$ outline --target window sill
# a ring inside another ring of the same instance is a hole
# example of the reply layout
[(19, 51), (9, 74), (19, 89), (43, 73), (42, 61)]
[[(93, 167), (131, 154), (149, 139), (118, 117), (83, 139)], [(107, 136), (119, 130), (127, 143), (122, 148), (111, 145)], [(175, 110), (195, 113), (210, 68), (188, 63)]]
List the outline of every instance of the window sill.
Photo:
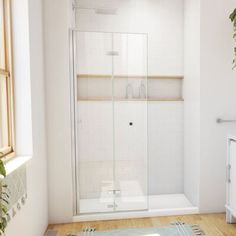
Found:
[[(11, 159), (5, 163), (6, 173), (6, 175), (8, 175), (15, 171), (17, 169), (24, 165), (32, 159), (32, 156), (18, 156), (20, 157), (15, 157)], [(2, 175), (1, 177), (0, 175), (0, 179), (3, 179)]]

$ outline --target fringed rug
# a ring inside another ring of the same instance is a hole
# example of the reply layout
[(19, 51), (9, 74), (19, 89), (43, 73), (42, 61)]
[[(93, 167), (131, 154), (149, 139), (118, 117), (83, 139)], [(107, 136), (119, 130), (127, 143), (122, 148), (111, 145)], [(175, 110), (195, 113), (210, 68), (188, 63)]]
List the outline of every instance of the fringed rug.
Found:
[(205, 235), (203, 231), (201, 230), (199, 226), (195, 225), (189, 225), (182, 222), (175, 222), (171, 224), (172, 225), (161, 227), (142, 228), (124, 229), (120, 230), (102, 231), (98, 231), (97, 232), (95, 228), (89, 227), (85, 228), (82, 232), (76, 234), (70, 233), (67, 234), (67, 236), (190, 236)]

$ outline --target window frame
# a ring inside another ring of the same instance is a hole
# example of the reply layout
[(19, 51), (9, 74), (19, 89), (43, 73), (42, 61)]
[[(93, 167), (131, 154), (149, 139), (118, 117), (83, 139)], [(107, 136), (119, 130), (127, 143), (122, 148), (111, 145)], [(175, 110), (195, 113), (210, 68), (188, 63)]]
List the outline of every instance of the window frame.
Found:
[(12, 50), (12, 21), (11, 16), (12, 18), (11, 9), (11, 0), (1, 0), (3, 3), (3, 30), (4, 48), (5, 66), (5, 70), (4, 68), (0, 68), (0, 75), (2, 75), (6, 78), (7, 92), (7, 122), (8, 142), (8, 146), (1, 148), (0, 149), (0, 158), (4, 158), (6, 160), (15, 156), (15, 138), (14, 105), (14, 97), (13, 74), (13, 66), (12, 61), (13, 63)]

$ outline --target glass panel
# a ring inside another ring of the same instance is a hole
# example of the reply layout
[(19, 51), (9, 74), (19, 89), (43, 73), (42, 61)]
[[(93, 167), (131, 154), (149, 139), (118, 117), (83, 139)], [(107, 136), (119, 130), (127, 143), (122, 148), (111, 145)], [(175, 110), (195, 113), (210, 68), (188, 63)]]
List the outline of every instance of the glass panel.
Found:
[(148, 208), (147, 187), (147, 95), (147, 36), (140, 34), (113, 34), (114, 56), (114, 94), (115, 98), (114, 105), (114, 139), (115, 181), (115, 193), (116, 211), (144, 210)]
[(84, 213), (108, 212), (114, 210), (113, 183), (113, 134), (112, 91), (112, 57), (110, 56), (112, 49), (112, 34), (108, 33), (78, 32), (76, 35), (77, 58), (76, 56), (77, 89), (78, 103), (77, 101), (78, 143), (78, 196), (78, 213)]
[(4, 34), (4, 17), (3, 4), (3, 0), (0, 0), (0, 69), (5, 69), (5, 47), (4, 43), (5, 45)]
[(7, 98), (7, 79), (1, 75), (0, 76), (0, 150), (9, 146), (8, 139), (8, 105)]

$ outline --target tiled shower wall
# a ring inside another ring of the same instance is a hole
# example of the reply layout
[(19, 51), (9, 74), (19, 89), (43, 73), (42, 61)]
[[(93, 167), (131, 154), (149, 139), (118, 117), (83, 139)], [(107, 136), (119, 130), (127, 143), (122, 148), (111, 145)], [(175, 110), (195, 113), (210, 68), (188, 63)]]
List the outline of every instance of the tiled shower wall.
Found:
[[(84, 31), (115, 32), (140, 33), (148, 33), (148, 75), (183, 75), (183, 49), (184, 43), (183, 36), (184, 21), (183, 4), (183, 0), (151, 0), (147, 1), (143, 0), (132, 0), (130, 1), (116, 1), (120, 4), (117, 4), (118, 12), (114, 15), (107, 15), (95, 14), (95, 12), (90, 10), (77, 10), (76, 13), (77, 18), (76, 21), (76, 26), (79, 30)], [(89, 1), (78, 1), (81, 7), (89, 6)], [(95, 6), (102, 8), (102, 5), (98, 5), (100, 1), (96, 1)]]
[[(118, 182), (131, 181), (137, 182), (144, 193), (147, 187), (148, 191), (151, 195), (178, 193), (183, 193), (183, 102), (178, 101), (174, 102), (147, 102), (124, 101), (119, 103), (121, 108), (115, 105), (115, 123), (116, 130), (115, 139), (115, 165)], [(110, 184), (113, 177), (113, 150), (112, 103), (104, 101), (80, 101), (78, 104), (79, 117), (78, 121), (79, 133), (78, 145), (79, 149), (79, 164), (80, 198), (98, 198), (105, 184)], [(128, 129), (125, 125), (128, 121), (132, 121), (136, 131), (130, 133)], [(148, 186), (147, 185), (147, 177), (149, 177)], [(136, 111), (140, 111), (139, 116)]]
[[(115, 15), (105, 15), (97, 14), (93, 11), (84, 10), (77, 10), (76, 27), (83, 31), (142, 33), (148, 34), (148, 48), (144, 48), (143, 57), (138, 57), (130, 48), (131, 42), (127, 48), (122, 44), (123, 52), (119, 46), (116, 35), (113, 35), (113, 49), (108, 35), (86, 36), (86, 45), (92, 44), (87, 46), (88, 52), (83, 54), (83, 43), (84, 37), (79, 38), (82, 46), (77, 48), (80, 56), (77, 67), (77, 75), (82, 74), (100, 75), (100, 78), (78, 78), (78, 100), (79, 154), (79, 172), (81, 176), (80, 180), (79, 193), (82, 198), (96, 198), (101, 192), (101, 184), (105, 177), (112, 178), (113, 133), (112, 118), (112, 104), (110, 100), (112, 93), (110, 79), (103, 79), (101, 75), (111, 75), (112, 67), (116, 75), (163, 76), (170, 77), (183, 76), (183, 0), (153, 0), (149, 1), (119, 1), (118, 10)], [(146, 182), (144, 175), (149, 177), (148, 185), (149, 193), (155, 195), (160, 194), (183, 193), (183, 118), (184, 102), (172, 100), (182, 100), (182, 86), (183, 80), (155, 80), (148, 80), (148, 95), (149, 100), (146, 121), (139, 113), (134, 117), (134, 124), (138, 123), (135, 135), (129, 137), (129, 133), (120, 123), (117, 128), (120, 132), (120, 146), (115, 151), (117, 157), (129, 153), (130, 155), (123, 159), (116, 162), (116, 166), (124, 179), (137, 181), (143, 190)], [(132, 79), (114, 79), (114, 96), (120, 98), (126, 98), (127, 84), (132, 83), (134, 98), (138, 98), (140, 85), (142, 81), (138, 78)], [(135, 112), (143, 101), (121, 101), (124, 107), (119, 110), (120, 116), (128, 121), (132, 112), (125, 111), (126, 104), (131, 104), (130, 110)], [(115, 49), (119, 52), (120, 57), (115, 57), (113, 66), (105, 52)], [(139, 163), (139, 154), (148, 148), (147, 163)], [(129, 55), (135, 55), (130, 64), (125, 62), (125, 57), (121, 58), (127, 50)], [(87, 1), (80, 1), (80, 6), (86, 7)], [(145, 140), (144, 132), (146, 128), (148, 135)], [(153, 100), (169, 100), (168, 102), (152, 101)], [(103, 123), (99, 125), (98, 119), (103, 119)], [(128, 70), (122, 70), (121, 64)], [(119, 116), (115, 108), (115, 116)], [(137, 62), (136, 58), (144, 59)], [(132, 153), (135, 158), (129, 158)], [(97, 53), (96, 48), (102, 50)], [(146, 61), (145, 55), (149, 55)], [(147, 127), (142, 126), (146, 122)], [(98, 101), (103, 99), (109, 101)], [(138, 35), (134, 42), (138, 40)], [(142, 124), (139, 119), (144, 121)], [(99, 4), (99, 0), (95, 4)]]

